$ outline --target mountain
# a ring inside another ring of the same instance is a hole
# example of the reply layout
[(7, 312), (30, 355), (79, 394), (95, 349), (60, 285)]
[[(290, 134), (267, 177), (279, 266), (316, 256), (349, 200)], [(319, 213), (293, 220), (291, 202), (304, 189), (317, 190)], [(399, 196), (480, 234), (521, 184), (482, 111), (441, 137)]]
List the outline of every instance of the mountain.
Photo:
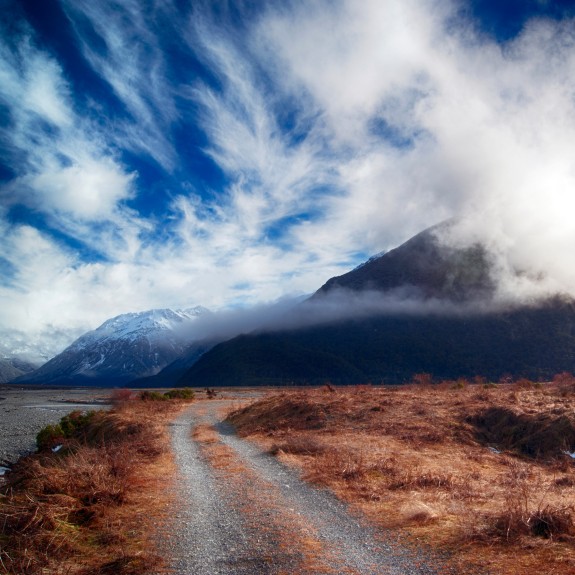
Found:
[(172, 362), (167, 365), (155, 375), (148, 376), (133, 380), (130, 384), (134, 387), (166, 387), (173, 386), (198, 359), (215, 345), (221, 341), (221, 339), (215, 340), (210, 339), (193, 342), (185, 347), (181, 355)]
[(16, 378), (32, 371), (37, 368), (37, 366), (19, 358), (4, 358), (0, 360), (0, 383), (6, 383)]
[(17, 378), (14, 383), (60, 384), (65, 385), (122, 385), (138, 378), (154, 375), (183, 354), (190, 342), (185, 330), (196, 318), (209, 312), (204, 307), (200, 306), (182, 310), (158, 309), (136, 313), (124, 314), (108, 320), (95, 330), (84, 334), (61, 353), (32, 373)]
[(331, 279), (313, 296), (316, 300), (336, 289), (345, 289), (355, 291), (372, 290), (382, 292), (389, 292), (401, 290), (402, 294), (423, 300), (433, 298), (455, 302), (462, 302), (492, 298), (497, 285), (493, 278), (489, 254), (483, 245), (477, 243), (464, 247), (449, 247), (438, 240), (437, 233), (446, 233), (455, 222), (449, 221), (421, 232), (397, 248), (379, 256), (375, 256), (348, 273)]
[[(342, 384), (373, 383), (403, 383), (416, 373), (428, 372), (439, 378), (450, 379), (480, 375), (496, 380), (505, 375), (545, 380), (558, 372), (575, 370), (575, 302), (569, 298), (557, 296), (537, 303), (504, 309), (483, 304), (492, 301), (496, 288), (495, 276), (487, 250), (480, 244), (464, 248), (445, 247), (436, 237), (444, 229), (428, 229), (397, 248), (371, 260), (348, 273), (329, 280), (300, 309), (301, 318), (313, 315), (318, 308), (331, 309), (331, 315), (315, 325), (296, 319), (286, 320), (284, 328), (240, 336), (216, 346), (200, 358), (182, 377), (179, 384), (196, 386), (320, 384), (329, 381)], [(422, 304), (406, 312), (399, 296)], [(363, 293), (371, 308), (354, 308), (354, 302), (362, 300)], [(387, 299), (398, 304), (378, 309), (378, 303)], [(435, 312), (424, 306), (425, 301), (435, 304)]]

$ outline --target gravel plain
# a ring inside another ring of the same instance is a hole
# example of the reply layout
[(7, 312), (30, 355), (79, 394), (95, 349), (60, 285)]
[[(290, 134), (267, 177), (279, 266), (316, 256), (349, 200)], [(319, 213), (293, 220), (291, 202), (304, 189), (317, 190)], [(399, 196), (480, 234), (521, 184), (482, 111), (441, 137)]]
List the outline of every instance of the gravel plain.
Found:
[(62, 389), (44, 389), (10, 386), (0, 386), (0, 466), (10, 467), (18, 458), (35, 450), (35, 438), (40, 429), (46, 425), (56, 423), (65, 415), (76, 409), (85, 410), (107, 408), (105, 402), (111, 390), (82, 388)]
[[(170, 524), (166, 552), (172, 559), (170, 572), (177, 575), (298, 574), (432, 575), (450, 573), (449, 569), (442, 568), (439, 559), (421, 550), (408, 549), (397, 542), (391, 533), (379, 532), (351, 513), (346, 506), (325, 490), (313, 487), (303, 482), (296, 471), (286, 467), (252, 443), (237, 437), (230, 426), (221, 422), (221, 414), (227, 402), (219, 401), (197, 403), (179, 417), (172, 427), (172, 442), (178, 470), (177, 486), (178, 508)], [(192, 436), (194, 426), (208, 424), (217, 434), (217, 442), (228, 449), (227, 464), (222, 467), (213, 464)]]

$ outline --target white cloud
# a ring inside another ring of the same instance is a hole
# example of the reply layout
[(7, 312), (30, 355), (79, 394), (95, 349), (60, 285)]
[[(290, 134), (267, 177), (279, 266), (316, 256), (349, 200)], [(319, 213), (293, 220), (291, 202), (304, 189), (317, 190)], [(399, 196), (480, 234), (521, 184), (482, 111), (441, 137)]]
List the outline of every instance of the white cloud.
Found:
[(85, 162), (67, 167), (59, 167), (52, 171), (48, 169), (29, 178), (26, 183), (42, 198), (41, 202), (45, 208), (56, 210), (65, 213), (70, 213), (80, 218), (96, 220), (104, 218), (113, 213), (118, 203), (130, 197), (130, 191), (133, 175), (127, 175), (109, 158), (98, 160), (88, 158)]
[[(194, 71), (177, 70), (185, 85), (173, 85), (160, 29), (173, 9), (169, 2), (153, 3), (147, 16), (135, 0), (112, 3), (64, 2), (90, 66), (109, 85), (130, 115), (114, 127), (93, 121), (76, 109), (60, 65), (27, 40), (14, 51), (0, 43), (0, 94), (11, 110), (11, 129), (2, 133), (3, 143), (25, 168), (3, 192), (4, 203), (24, 202), (49, 217), (51, 225), (103, 256), (101, 261), (87, 261), (30, 226), (11, 227), (0, 217), (17, 288), (3, 287), (0, 323), (46, 334), (48, 328), (92, 328), (112, 314), (157, 307), (203, 304), (210, 308), (275, 299), (285, 293), (310, 291), (357, 263), (358, 256), (391, 248), (425, 227), (456, 214), (464, 217), (456, 233), (458, 243), (480, 238), (495, 246), (502, 277), (502, 297), (533, 292), (529, 279), (510, 281), (513, 269), (547, 273), (544, 289), (575, 289), (575, 274), (571, 261), (575, 230), (571, 220), (575, 205), (575, 160), (571, 151), (575, 130), (575, 42), (572, 22), (532, 22), (517, 39), (503, 47), (475, 33), (465, 22), (457, 21), (452, 3), (427, 0), (356, 1), (300, 3), (264, 11), (241, 35), (229, 22), (214, 22), (198, 8), (189, 22), (169, 22), (168, 32), (179, 47), (187, 45), (217, 79), (218, 89), (196, 79)], [(182, 153), (168, 138), (173, 124), (190, 120), (192, 108), (207, 139), (205, 151), (227, 177), (229, 183), (219, 190), (174, 189), (168, 213), (146, 219), (125, 206), (138, 192), (138, 176), (121, 163), (113, 148), (142, 151), (170, 170)], [(84, 34), (84, 24), (91, 26), (102, 47), (97, 51)]]

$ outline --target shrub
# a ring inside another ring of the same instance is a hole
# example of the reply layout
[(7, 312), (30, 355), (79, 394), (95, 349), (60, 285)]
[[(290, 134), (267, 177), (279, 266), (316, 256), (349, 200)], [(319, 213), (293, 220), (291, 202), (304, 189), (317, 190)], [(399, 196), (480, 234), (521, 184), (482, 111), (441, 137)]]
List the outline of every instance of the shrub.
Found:
[(74, 411), (62, 418), (58, 424), (52, 425), (48, 425), (41, 429), (36, 438), (36, 443), (39, 450), (42, 451), (50, 449), (68, 439), (79, 436), (84, 433), (89, 423), (93, 421), (96, 411), (83, 412), (79, 411)]
[(567, 372), (561, 372), (563, 373), (556, 374), (553, 379), (553, 383), (561, 385), (568, 385), (575, 384), (575, 378), (571, 373)]
[(529, 511), (526, 502), (520, 505), (514, 504), (508, 505), (501, 513), (492, 517), (487, 530), (488, 534), (512, 543), (522, 536), (542, 537), (548, 539), (564, 536), (572, 536), (575, 532), (575, 525), (573, 521), (573, 507), (567, 507), (559, 508), (548, 506)]
[(66, 438), (70, 438), (82, 432), (93, 419), (96, 413), (95, 411), (82, 412), (80, 411), (74, 411), (60, 419), (60, 425)]
[(464, 378), (460, 378), (456, 381), (455, 381), (451, 387), (451, 389), (464, 389), (467, 387), (468, 381)]
[(159, 392), (146, 390), (141, 392), (138, 396), (140, 400), (145, 401), (164, 401), (168, 398), (165, 395)]
[(41, 429), (36, 438), (36, 442), (38, 449), (42, 451), (52, 448), (63, 441), (65, 436), (64, 432), (59, 424), (48, 425)]
[(526, 378), (521, 378), (514, 382), (515, 387), (519, 389), (530, 389), (534, 387), (535, 386), (534, 382)]
[(189, 388), (179, 388), (177, 389), (173, 389), (165, 393), (164, 392), (164, 396), (169, 399), (194, 400), (194, 391)]

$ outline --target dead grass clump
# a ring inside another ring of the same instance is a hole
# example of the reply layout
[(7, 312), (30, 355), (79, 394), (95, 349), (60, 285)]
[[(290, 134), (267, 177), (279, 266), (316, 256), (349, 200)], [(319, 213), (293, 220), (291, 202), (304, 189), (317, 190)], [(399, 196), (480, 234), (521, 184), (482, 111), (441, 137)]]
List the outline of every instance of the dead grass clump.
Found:
[(315, 464), (313, 468), (307, 476), (312, 481), (320, 485), (330, 485), (331, 482), (338, 479), (347, 481), (356, 480), (364, 476), (369, 471), (363, 455), (359, 453), (348, 450), (330, 450), (325, 452), (315, 459)]
[(242, 434), (247, 434), (257, 432), (270, 432), (279, 426), (293, 430), (318, 429), (325, 427), (334, 404), (340, 403), (337, 394), (329, 394), (326, 403), (321, 403), (314, 394), (301, 393), (293, 396), (285, 394), (264, 398), (248, 406), (232, 412), (227, 419), (239, 429)]
[(454, 488), (455, 484), (453, 476), (449, 474), (443, 474), (429, 471), (425, 472), (418, 470), (407, 469), (402, 475), (395, 478), (388, 488), (392, 490), (406, 489), (425, 489), (429, 488), (436, 489), (450, 490)]
[(575, 477), (569, 475), (565, 475), (563, 476), (555, 479), (554, 482), (555, 486), (560, 487), (574, 487), (575, 485)]
[(508, 543), (516, 543), (519, 539), (529, 536), (563, 540), (572, 538), (575, 534), (575, 525), (573, 519), (573, 506), (557, 508), (550, 506), (545, 506), (541, 508), (530, 510), (521, 505), (513, 505), (508, 507), (502, 512), (489, 517), (489, 522), (485, 532), (487, 536), (497, 538)]
[(362, 493), (361, 497), (365, 498), (365, 494), (369, 492), (368, 499), (379, 499), (378, 491), (397, 475), (396, 462), (393, 457), (385, 458), (374, 458), (369, 456), (362, 451), (343, 447), (329, 447), (314, 455), (313, 466), (308, 469), (306, 475), (307, 479), (319, 485), (332, 486), (342, 481), (359, 493)]
[(296, 437), (291, 437), (280, 443), (274, 443), (270, 449), (271, 454), (276, 455), (281, 452), (288, 454), (305, 455), (316, 455), (325, 453), (328, 448), (325, 444), (314, 438), (302, 436), (294, 436)]
[(533, 458), (551, 458), (559, 455), (566, 450), (572, 451), (575, 447), (575, 417), (566, 410), (561, 410), (559, 415), (547, 413), (527, 413), (504, 407), (494, 406), (477, 413), (467, 419), (477, 428), (477, 438), (483, 443), (497, 445), (504, 449), (512, 450)]
[[(122, 408), (120, 412), (98, 412), (74, 427), (73, 433), (66, 440), (66, 446), (56, 453), (46, 450), (22, 459), (15, 465), (0, 492), (0, 564), (5, 574), (34, 575), (42, 573), (67, 573), (71, 575), (114, 573), (120, 575), (143, 573), (157, 563), (157, 558), (145, 547), (144, 522), (139, 516), (138, 500), (151, 487), (146, 483), (144, 466), (153, 464), (164, 452), (167, 441), (162, 438), (162, 414), (167, 415), (164, 409), (160, 414), (148, 405), (141, 410), (142, 402), (133, 402), (133, 409)], [(70, 419), (78, 423), (80, 419), (74, 416)], [(60, 427), (67, 427), (63, 420)]]
[(405, 506), (402, 510), (402, 514), (405, 521), (412, 524), (425, 525), (434, 522), (438, 517), (437, 513), (428, 505), (421, 502), (415, 502)]
[(411, 382), (413, 385), (428, 386), (433, 384), (433, 378), (431, 374), (427, 373), (417, 373), (412, 376)]

